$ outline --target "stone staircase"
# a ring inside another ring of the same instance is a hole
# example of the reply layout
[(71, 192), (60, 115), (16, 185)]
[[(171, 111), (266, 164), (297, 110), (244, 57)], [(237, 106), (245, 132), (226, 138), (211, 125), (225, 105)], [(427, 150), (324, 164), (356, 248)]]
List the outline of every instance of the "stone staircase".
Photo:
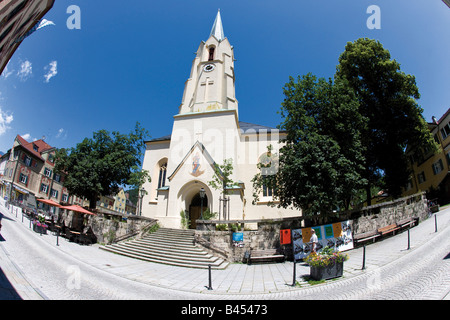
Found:
[(229, 265), (228, 261), (210, 254), (203, 249), (194, 245), (194, 230), (171, 229), (167, 228), (159, 228), (157, 231), (142, 238), (138, 239), (120, 242), (116, 244), (101, 246), (100, 249), (126, 256), (146, 261), (184, 267), (197, 268), (202, 268), (207, 269), (209, 264), (214, 269), (224, 269)]

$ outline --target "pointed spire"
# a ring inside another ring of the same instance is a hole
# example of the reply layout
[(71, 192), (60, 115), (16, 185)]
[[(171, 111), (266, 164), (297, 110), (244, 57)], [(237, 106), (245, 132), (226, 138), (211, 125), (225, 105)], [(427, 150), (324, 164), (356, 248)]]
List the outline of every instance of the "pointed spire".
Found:
[(219, 41), (222, 41), (225, 37), (224, 35), (222, 22), (220, 13), (220, 9), (219, 9), (216, 17), (212, 28), (211, 31), (210, 36), (214, 35)]

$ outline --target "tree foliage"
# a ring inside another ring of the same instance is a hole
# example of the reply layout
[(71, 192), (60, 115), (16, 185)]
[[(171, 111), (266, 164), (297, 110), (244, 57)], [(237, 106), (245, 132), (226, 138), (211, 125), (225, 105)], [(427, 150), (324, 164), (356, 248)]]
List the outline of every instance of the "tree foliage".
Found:
[(224, 196), (228, 194), (227, 186), (232, 186), (235, 182), (230, 178), (233, 172), (233, 168), (232, 159), (231, 158), (225, 159), (222, 165), (214, 164), (214, 174), (211, 181), (207, 184), (217, 190), (221, 190), (221, 192)]
[(144, 141), (149, 133), (136, 122), (135, 130), (127, 135), (115, 131), (111, 133), (105, 130), (100, 130), (93, 133), (93, 138), (86, 138), (73, 148), (67, 149), (59, 149), (56, 154), (55, 169), (58, 172), (63, 172), (65, 175), (64, 185), (71, 194), (86, 198), (90, 201), (90, 208), (95, 208), (96, 202), (101, 195), (109, 195), (117, 193), (120, 186), (142, 184), (148, 177), (148, 172), (140, 171), (141, 160), (145, 146)]
[(373, 188), (385, 188), (391, 196), (396, 197), (400, 195), (410, 175), (405, 151), (407, 147), (412, 148), (438, 149), (422, 115), (423, 110), (418, 106), (417, 101), (420, 97), (414, 76), (406, 74), (400, 70), (400, 64), (391, 58), (389, 52), (378, 41), (367, 39), (359, 39), (353, 43), (349, 42), (340, 57), (334, 80), (318, 79), (310, 73), (295, 80), (291, 77), (284, 89), (285, 98), (281, 108), (282, 122), (278, 128), (287, 132), (287, 137), (282, 141), (284, 145), (280, 150), (278, 171), (274, 174), (263, 174), (264, 163), (257, 165), (262, 171), (253, 178), (254, 201), (258, 201), (258, 196), (263, 188), (273, 188), (273, 196), (279, 206), (285, 208), (291, 206), (302, 210), (307, 215), (318, 213), (329, 215), (337, 208), (348, 209), (354, 200), (361, 199), (361, 190), (366, 190), (369, 205)]
[(353, 89), (359, 102), (358, 112), (367, 120), (367, 127), (362, 131), (361, 142), (365, 149), (366, 169), (364, 176), (368, 181), (367, 189), (383, 175), (384, 186), (392, 196), (399, 196), (409, 177), (407, 161), (405, 150), (407, 146), (428, 145), (436, 150), (436, 145), (428, 129), (427, 124), (422, 115), (423, 109), (418, 106), (416, 99), (421, 98), (414, 76), (406, 74), (400, 70), (400, 64), (391, 58), (389, 51), (384, 48), (380, 42), (366, 38), (362, 38), (347, 44), (344, 51), (339, 58), (339, 63), (337, 67), (336, 78), (346, 81), (351, 89)]
[[(342, 82), (333, 83), (322, 78), (318, 79), (310, 73), (295, 80), (292, 76), (284, 88), (285, 99), (282, 104), (281, 113), (283, 120), (279, 128), (287, 133), (287, 137), (281, 142), (285, 143), (280, 150), (278, 171), (273, 174), (263, 174), (263, 170), (253, 178), (255, 200), (263, 187), (272, 189), (274, 199), (278, 201), (278, 205), (285, 208), (291, 206), (303, 210), (305, 215), (312, 215), (320, 212), (325, 215), (333, 215), (333, 211), (339, 208), (347, 208), (353, 195), (364, 185), (365, 181), (362, 177), (363, 165), (362, 147), (359, 140), (361, 130), (365, 124), (364, 119), (357, 114), (358, 104), (354, 95)], [(259, 168), (264, 168), (264, 164), (260, 163)]]

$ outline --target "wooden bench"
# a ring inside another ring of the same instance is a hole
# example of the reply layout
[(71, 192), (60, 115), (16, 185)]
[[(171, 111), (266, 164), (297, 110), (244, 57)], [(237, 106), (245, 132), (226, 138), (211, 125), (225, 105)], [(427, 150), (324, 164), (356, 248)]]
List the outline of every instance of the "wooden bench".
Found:
[(248, 258), (247, 261), (248, 264), (251, 264), (251, 262), (257, 262), (255, 261), (262, 262), (285, 261), (285, 257), (284, 255), (279, 253), (277, 249), (252, 249)]
[(370, 240), (374, 240), (372, 241), (375, 242), (376, 238), (380, 237), (380, 235), (377, 230), (375, 230), (371, 232), (368, 232), (356, 235), (353, 238), (354, 243), (357, 244), (365, 242)]
[(382, 236), (392, 232), (395, 236), (395, 231), (401, 228), (396, 224), (393, 224), (380, 228), (377, 230)]
[(397, 223), (386, 226), (373, 231), (355, 235), (353, 237), (354, 244), (359, 244), (371, 240), (372, 239), (374, 243), (376, 238), (383, 236), (392, 232), (395, 236), (395, 231), (407, 227), (416, 225), (418, 220), (417, 218), (407, 218), (397, 222)]

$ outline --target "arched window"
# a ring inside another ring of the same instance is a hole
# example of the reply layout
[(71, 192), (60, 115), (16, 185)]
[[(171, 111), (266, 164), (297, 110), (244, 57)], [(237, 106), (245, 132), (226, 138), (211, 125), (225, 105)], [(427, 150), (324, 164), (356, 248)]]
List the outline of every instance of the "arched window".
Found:
[[(265, 153), (259, 157), (259, 163), (261, 166), (261, 173), (263, 176), (276, 174), (274, 173), (277, 171), (274, 171), (275, 167), (275, 163), (276, 159), (274, 159), (272, 154), (270, 152), (266, 153)], [(265, 184), (262, 185), (263, 197), (266, 198), (272, 198), (274, 193), (274, 191), (273, 187), (271, 187)]]
[(167, 169), (167, 163), (165, 163), (160, 166), (159, 177), (158, 184), (158, 188), (161, 188), (165, 186), (166, 175)]
[(215, 47), (211, 47), (210, 49), (209, 47), (209, 56), (208, 61), (210, 61), (214, 60), (214, 57)]

